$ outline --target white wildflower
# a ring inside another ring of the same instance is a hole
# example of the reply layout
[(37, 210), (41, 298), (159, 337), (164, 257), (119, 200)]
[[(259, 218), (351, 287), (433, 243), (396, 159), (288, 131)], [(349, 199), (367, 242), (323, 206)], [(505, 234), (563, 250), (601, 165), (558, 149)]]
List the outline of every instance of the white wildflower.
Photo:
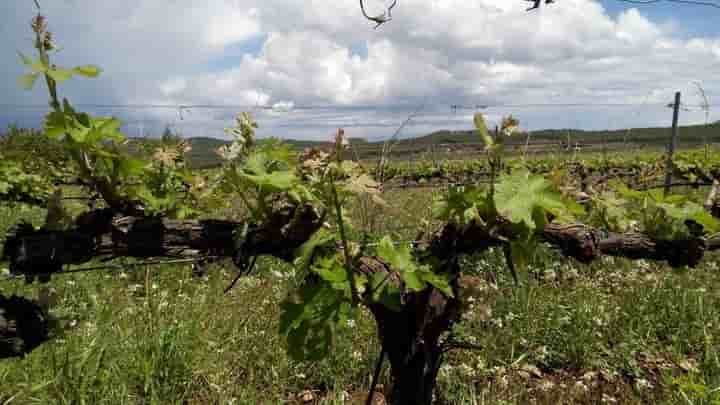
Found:
[(544, 380), (539, 386), (538, 388), (542, 391), (548, 391), (553, 388), (555, 387), (555, 385), (552, 381), (548, 380)]
[(589, 391), (589, 389), (586, 384), (582, 381), (578, 381), (574, 384), (573, 389), (576, 391), (585, 393)]
[(648, 381), (648, 380), (641, 378), (640, 378), (635, 381), (635, 385), (638, 390), (649, 389), (653, 388), (653, 384)]

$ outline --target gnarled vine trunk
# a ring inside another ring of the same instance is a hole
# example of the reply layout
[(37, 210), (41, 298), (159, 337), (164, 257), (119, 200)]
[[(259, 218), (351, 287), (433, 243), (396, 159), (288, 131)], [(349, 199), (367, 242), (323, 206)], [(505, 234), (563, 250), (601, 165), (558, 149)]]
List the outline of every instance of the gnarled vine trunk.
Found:
[[(435, 288), (429, 288), (422, 291), (404, 294), (400, 311), (394, 310), (380, 303), (368, 305), (377, 323), (379, 336), (391, 367), (392, 390), (388, 402), (394, 405), (428, 405), (432, 403), (438, 372), (442, 363), (445, 349), (442, 339), (444, 335), (461, 316), (461, 302), (455, 298), (448, 298)], [(457, 298), (458, 288), (457, 277), (459, 273), (456, 264), (451, 267), (451, 286)], [(361, 266), (365, 268), (373, 267), (376, 272), (381, 265), (376, 259), (365, 259)]]

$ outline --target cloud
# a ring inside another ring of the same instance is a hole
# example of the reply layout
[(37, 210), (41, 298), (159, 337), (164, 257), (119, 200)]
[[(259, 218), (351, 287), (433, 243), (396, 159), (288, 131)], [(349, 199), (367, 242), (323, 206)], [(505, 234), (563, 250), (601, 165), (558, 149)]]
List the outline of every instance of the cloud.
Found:
[[(132, 0), (121, 2), (101, 2), (86, 0), (45, 1), (51, 26), (65, 49), (58, 56), (59, 63), (96, 63), (105, 68), (105, 75), (94, 81), (74, 81), (63, 88), (63, 93), (82, 103), (197, 104), (252, 106), (292, 105), (296, 108), (311, 104), (350, 106), (357, 105), (410, 106), (404, 110), (378, 116), (346, 111), (324, 122), (328, 134), (333, 126), (355, 126), (364, 119), (380, 119), (399, 124), (413, 107), (424, 103), (435, 106), (457, 104), (580, 103), (668, 103), (677, 89), (687, 92), (687, 99), (698, 102), (691, 80), (702, 80), (709, 96), (720, 94), (720, 83), (714, 80), (720, 61), (720, 38), (716, 36), (681, 38), (677, 28), (690, 22), (653, 20), (632, 7), (612, 17), (597, 0), (568, 0), (527, 14), (524, 2), (500, 2), (493, 0), (404, 0), (393, 11), (394, 20), (375, 31), (360, 15), (356, 0), (227, 0), (156, 2)], [(29, 46), (27, 24), (34, 11), (23, 2), (5, 2), (0, 7), (5, 19), (0, 49), (9, 55)], [(641, 126), (665, 120), (665, 109), (634, 115), (587, 109), (575, 125), (598, 128), (615, 122)], [(42, 90), (26, 93), (17, 90), (14, 79), (21, 71), (17, 64), (7, 63), (0, 67), (2, 102), (9, 103), (37, 103), (43, 100)], [(535, 127), (573, 124), (558, 118), (557, 108), (522, 112)], [(196, 114), (193, 131), (201, 131), (203, 121), (208, 135), (217, 135), (216, 128), (230, 123), (231, 114)], [(446, 108), (446, 114), (432, 113), (422, 128), (460, 125)], [(176, 110), (152, 110), (139, 112), (143, 120), (165, 122), (178, 119)], [(298, 118), (294, 114), (266, 117), (269, 128), (287, 128), (277, 120)], [(383, 1), (368, 1), (371, 15), (383, 10)], [(320, 136), (322, 121), (302, 121)], [(366, 125), (368, 135), (383, 126)], [(191, 126), (189, 118), (175, 124)]]

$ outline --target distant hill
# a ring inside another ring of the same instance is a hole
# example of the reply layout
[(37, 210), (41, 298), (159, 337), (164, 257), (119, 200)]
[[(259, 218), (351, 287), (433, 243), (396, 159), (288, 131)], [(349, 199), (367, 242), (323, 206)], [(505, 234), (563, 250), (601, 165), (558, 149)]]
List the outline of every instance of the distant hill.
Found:
[[(573, 147), (579, 143), (583, 151), (616, 151), (626, 149), (657, 149), (666, 147), (671, 133), (670, 128), (658, 127), (654, 128), (637, 128), (629, 130), (602, 130), (590, 131), (571, 129), (540, 130), (531, 132), (529, 138), (529, 151), (534, 154), (556, 153), (569, 145)], [(396, 159), (458, 159), (475, 157), (484, 150), (476, 131), (470, 130), (457, 131), (443, 130), (418, 137), (399, 140), (392, 150), (392, 157)], [(0, 149), (6, 157), (16, 154), (23, 156), (29, 150), (38, 151), (48, 149), (46, 155), (62, 156), (62, 145), (57, 142), (49, 142), (40, 132), (9, 127), (7, 131), (0, 130)], [(218, 166), (221, 162), (215, 151), (220, 147), (230, 143), (225, 140), (207, 137), (193, 137), (188, 139), (193, 146), (188, 158), (193, 168), (206, 168)], [(708, 143), (720, 143), (720, 121), (710, 125), (680, 126), (678, 148), (696, 147)], [(368, 141), (364, 139), (351, 138), (352, 150), (348, 156), (371, 160), (379, 157), (383, 146), (383, 141)], [(158, 138), (129, 138), (128, 149), (144, 154), (153, 149), (162, 141)], [(528, 133), (518, 133), (504, 140), (512, 151), (522, 151), (528, 138)], [(329, 142), (298, 140), (284, 140), (298, 151), (311, 147), (324, 147), (331, 146)]]
[[(657, 127), (653, 128), (639, 128), (615, 130), (594, 130), (590, 131), (574, 129), (555, 129), (531, 131), (531, 142), (557, 142), (565, 140), (570, 136), (571, 142), (598, 143), (605, 142), (609, 143), (626, 141), (636, 143), (659, 143), (666, 145), (671, 133), (671, 128)], [(441, 130), (421, 137), (400, 140), (400, 145), (454, 144), (470, 144), (480, 142), (475, 130), (455, 131)], [(683, 143), (701, 143), (707, 140), (720, 141), (720, 123), (711, 125), (681, 126), (679, 140)], [(527, 133), (523, 132), (514, 135), (506, 140), (506, 144), (525, 144)]]
[[(647, 148), (659, 148), (667, 145), (671, 130), (667, 128), (637, 128), (630, 130), (597, 130), (589, 131), (573, 129), (558, 129), (534, 131), (530, 133), (530, 146), (535, 149), (554, 148), (561, 144), (566, 144), (569, 138), (571, 145), (579, 144), (587, 148), (595, 147), (600, 148), (603, 144), (610, 150), (630, 145)], [(424, 152), (433, 146), (454, 151), (480, 151), (482, 146), (476, 132), (472, 130), (460, 131), (441, 130), (419, 137), (399, 140), (392, 153), (396, 157), (403, 157)], [(193, 148), (189, 155), (192, 167), (203, 168), (217, 166), (221, 162), (214, 150), (230, 142), (219, 139), (206, 137), (189, 138)], [(709, 125), (685, 126), (680, 128), (679, 147), (699, 146), (707, 142), (720, 142), (720, 124)], [(369, 142), (363, 139), (354, 139), (350, 141), (355, 147), (353, 153), (357, 153), (361, 159), (370, 159), (378, 157), (382, 149), (383, 141)], [(329, 142), (294, 140), (284, 140), (298, 150), (310, 147), (329, 146)], [(505, 140), (506, 144), (518, 148), (524, 145), (527, 139), (527, 133), (518, 133)]]

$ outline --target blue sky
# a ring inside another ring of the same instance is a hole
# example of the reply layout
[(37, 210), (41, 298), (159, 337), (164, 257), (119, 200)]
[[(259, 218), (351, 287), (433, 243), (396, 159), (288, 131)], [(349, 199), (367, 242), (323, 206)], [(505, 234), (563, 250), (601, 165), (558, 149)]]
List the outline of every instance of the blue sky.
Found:
[[(601, 3), (607, 10), (609, 14), (616, 16), (621, 12), (632, 8), (636, 8), (651, 20), (659, 22), (667, 22), (676, 24), (680, 34), (686, 37), (699, 36), (712, 36), (717, 37), (720, 33), (720, 25), (717, 24), (720, 19), (720, 8), (715, 9), (705, 6), (662, 2), (643, 5), (628, 3), (616, 0), (603, 0)], [(716, 2), (720, 5), (720, 1)]]
[[(354, 136), (377, 138), (388, 137), (412, 110), (425, 103), (425, 107), (404, 131), (405, 136), (419, 135), (433, 130), (470, 128), (472, 109), (454, 113), (450, 104), (494, 106), (484, 111), (492, 121), (512, 112), (526, 129), (578, 127), (591, 129), (668, 125), (670, 112), (662, 105), (671, 101), (674, 91), (683, 91), (684, 102), (694, 106), (680, 116), (684, 124), (702, 123), (707, 119), (695, 81), (703, 87), (712, 105), (708, 118), (716, 120), (714, 97), (720, 97), (720, 27), (720, 9), (663, 2), (641, 6), (613, 0), (562, 0), (531, 13), (524, 12), (529, 3), (518, 0), (401, 0), (393, 11), (393, 21), (376, 30), (360, 16), (356, 0), (177, 0), (171, 1), (45, 0), (43, 6), (63, 51), (56, 56), (59, 64), (96, 63), (104, 68), (103, 76), (94, 80), (71, 80), (60, 90), (78, 104), (226, 105), (218, 110), (197, 108), (185, 111), (181, 120), (176, 108), (90, 108), (94, 112), (123, 118), (129, 135), (159, 133), (166, 124), (190, 136), (224, 136), (222, 130), (242, 108), (284, 106), (283, 111), (255, 110), (263, 134), (292, 138), (325, 139), (342, 125)], [(46, 101), (42, 85), (30, 92), (19, 90), (15, 79), (23, 70), (15, 60), (15, 50), (29, 48), (27, 22), (34, 12), (29, 2), (12, 0), (0, 4), (0, 51), (7, 56), (0, 69), (0, 104), (43, 105)], [(27, 126), (40, 126), (45, 110), (4, 107), (0, 109), (0, 127), (14, 121)], [(508, 107), (510, 104), (583, 104), (576, 107)], [(372, 12), (382, 11), (384, 0), (366, 0)], [(310, 104), (322, 109), (302, 109)], [(628, 104), (609, 108), (606, 104)]]

